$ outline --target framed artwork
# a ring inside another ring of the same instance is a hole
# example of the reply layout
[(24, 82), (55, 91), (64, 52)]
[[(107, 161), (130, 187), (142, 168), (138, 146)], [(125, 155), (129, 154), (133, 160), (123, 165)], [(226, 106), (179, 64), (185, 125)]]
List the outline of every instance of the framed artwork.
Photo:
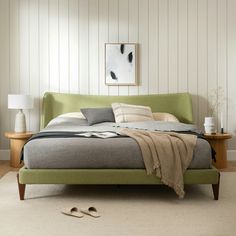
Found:
[(108, 85), (137, 85), (137, 44), (133, 43), (106, 43), (105, 46), (105, 84)]

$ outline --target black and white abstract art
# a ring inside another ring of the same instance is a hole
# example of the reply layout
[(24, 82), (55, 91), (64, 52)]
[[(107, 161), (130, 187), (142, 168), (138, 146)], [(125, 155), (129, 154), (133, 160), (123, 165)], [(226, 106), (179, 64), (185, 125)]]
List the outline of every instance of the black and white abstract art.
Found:
[(136, 44), (127, 43), (121, 44), (117, 43), (114, 43), (110, 44), (105, 44), (105, 83), (108, 85), (137, 85), (136, 72)]

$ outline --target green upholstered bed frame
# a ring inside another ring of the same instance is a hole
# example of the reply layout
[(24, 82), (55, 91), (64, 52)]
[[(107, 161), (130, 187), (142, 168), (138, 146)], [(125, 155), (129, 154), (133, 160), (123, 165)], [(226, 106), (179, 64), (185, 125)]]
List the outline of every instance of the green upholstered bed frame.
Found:
[[(107, 96), (85, 95), (52, 93), (46, 92), (43, 98), (41, 121), (40, 127), (43, 128), (47, 125), (50, 120), (61, 114), (69, 112), (75, 112), (80, 110), (80, 108), (91, 107), (99, 107), (110, 106), (112, 102), (122, 102), (132, 104), (146, 105), (151, 107), (153, 112), (168, 112), (173, 114), (182, 122), (189, 123), (193, 123), (192, 108), (191, 95), (187, 93), (166, 94), (158, 95), (121, 96)], [(22, 167), (17, 175), (20, 199), (24, 199), (26, 184), (153, 184), (163, 184), (157, 176), (147, 175), (145, 170), (141, 169), (29, 169)], [(184, 180), (185, 184), (211, 184), (213, 189), (214, 199), (218, 200), (220, 176), (219, 171), (213, 167), (210, 169), (187, 170), (184, 175)]]

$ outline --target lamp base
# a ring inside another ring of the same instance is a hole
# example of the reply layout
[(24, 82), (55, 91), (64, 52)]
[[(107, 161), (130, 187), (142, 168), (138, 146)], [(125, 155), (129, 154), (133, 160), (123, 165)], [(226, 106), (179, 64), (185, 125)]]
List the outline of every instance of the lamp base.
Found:
[(26, 126), (25, 115), (22, 110), (21, 108), (17, 114), (16, 113), (15, 124), (15, 132), (26, 132)]

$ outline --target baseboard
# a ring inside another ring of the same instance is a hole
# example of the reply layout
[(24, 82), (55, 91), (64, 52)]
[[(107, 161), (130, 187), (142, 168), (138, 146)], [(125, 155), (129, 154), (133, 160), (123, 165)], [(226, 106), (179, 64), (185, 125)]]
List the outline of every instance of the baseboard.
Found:
[[(10, 150), (0, 150), (0, 160), (10, 160)], [(236, 150), (227, 150), (227, 159), (231, 161), (236, 161)]]
[(0, 150), (0, 160), (10, 160), (10, 150)]
[(231, 161), (236, 161), (236, 150), (227, 150), (227, 159)]

